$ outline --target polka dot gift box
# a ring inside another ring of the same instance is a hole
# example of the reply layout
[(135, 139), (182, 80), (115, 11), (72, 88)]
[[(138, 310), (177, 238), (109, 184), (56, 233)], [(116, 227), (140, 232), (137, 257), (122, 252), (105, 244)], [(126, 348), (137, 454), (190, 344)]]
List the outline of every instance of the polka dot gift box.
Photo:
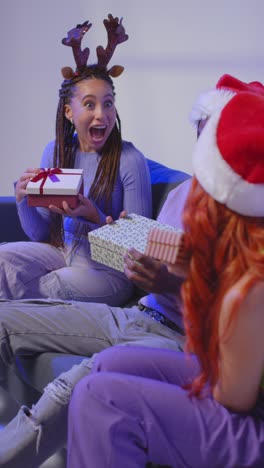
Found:
[[(144, 254), (147, 250), (149, 234), (153, 228), (158, 228), (164, 232), (181, 233), (183, 232), (170, 226), (162, 224), (157, 221), (135, 214), (131, 214), (125, 218), (122, 218), (110, 224), (104, 226), (91, 232), (88, 234), (91, 247), (91, 251), (92, 259), (111, 267), (120, 271), (124, 271), (124, 262), (123, 258), (126, 251), (132, 247)], [(165, 255), (167, 255), (166, 250), (165, 251)]]

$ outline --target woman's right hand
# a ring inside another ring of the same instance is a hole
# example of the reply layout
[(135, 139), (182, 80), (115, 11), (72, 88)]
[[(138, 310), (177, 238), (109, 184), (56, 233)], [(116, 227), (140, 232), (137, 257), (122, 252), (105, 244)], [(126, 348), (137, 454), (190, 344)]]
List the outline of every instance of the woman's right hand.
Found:
[(27, 195), (26, 191), (26, 187), (30, 179), (34, 177), (40, 172), (40, 168), (29, 168), (25, 170), (25, 171), (21, 176), (16, 183), (15, 187), (15, 191), (16, 201), (19, 202)]
[[(106, 224), (112, 224), (114, 221), (112, 217), (111, 216), (107, 216), (106, 219)], [(127, 212), (126, 211), (122, 211), (121, 213), (120, 211), (119, 219), (124, 218), (128, 217), (127, 216)]]

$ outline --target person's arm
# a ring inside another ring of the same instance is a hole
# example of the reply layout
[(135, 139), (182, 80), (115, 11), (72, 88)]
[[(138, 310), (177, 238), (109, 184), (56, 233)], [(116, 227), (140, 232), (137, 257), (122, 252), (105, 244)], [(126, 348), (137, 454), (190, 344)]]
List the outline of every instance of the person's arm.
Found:
[[(119, 174), (122, 186), (118, 200), (113, 196), (115, 212), (118, 204), (119, 211), (124, 210), (128, 213), (134, 213), (145, 216), (151, 217), (152, 209), (152, 205), (151, 188), (149, 172), (145, 157), (130, 143), (124, 142), (120, 162)], [(92, 199), (79, 195), (80, 203), (75, 209), (71, 209), (64, 201), (62, 209), (54, 206), (48, 207), (54, 212), (72, 217), (78, 217), (80, 221), (84, 222), (89, 226), (90, 230), (96, 229), (105, 224), (107, 216)]]
[[(18, 214), (20, 221), (22, 227), (27, 236), (32, 240), (37, 241), (48, 241), (49, 239), (50, 231), (49, 233), (50, 215), (49, 210), (45, 208), (40, 208), (28, 206), (27, 201), (27, 196), (22, 197), (24, 198), (17, 197), (17, 208)], [(44, 150), (40, 164), (40, 167), (52, 167), (53, 163), (53, 154), (54, 142), (50, 142)]]
[[(142, 254), (134, 249), (130, 249), (124, 257), (125, 267), (124, 271), (127, 277), (131, 280), (141, 289), (147, 292), (156, 293), (170, 293), (178, 295), (182, 281), (182, 270), (179, 277), (179, 269), (171, 265), (167, 265), (146, 255)], [(191, 179), (182, 183), (174, 189), (170, 191), (158, 217), (159, 222), (170, 225), (177, 228), (182, 228), (181, 218), (184, 205), (190, 189)]]
[(129, 214), (133, 213), (151, 218), (152, 214), (152, 199), (150, 175), (146, 159), (143, 154), (139, 151), (130, 143), (124, 142), (122, 154), (120, 161), (120, 175), (123, 188), (123, 205), (119, 211), (125, 210)]
[(164, 224), (168, 224), (176, 228), (183, 229), (182, 222), (182, 215), (185, 203), (190, 190), (191, 185), (192, 181), (192, 178), (189, 178), (170, 191), (163, 206), (157, 219), (160, 223)]
[(264, 341), (263, 337), (264, 323), (264, 315), (263, 311), (264, 297), (264, 282), (260, 282), (251, 288), (244, 300), (238, 307), (237, 315), (235, 320), (226, 333), (224, 333), (229, 318), (232, 305), (239, 301), (240, 292), (244, 282), (249, 279), (245, 276), (233, 287), (224, 300), (220, 314), (219, 329), (220, 339), (219, 380), (213, 391), (214, 398), (223, 405), (234, 411), (242, 412), (250, 410), (254, 405), (257, 399), (260, 388), (260, 383), (264, 370)]

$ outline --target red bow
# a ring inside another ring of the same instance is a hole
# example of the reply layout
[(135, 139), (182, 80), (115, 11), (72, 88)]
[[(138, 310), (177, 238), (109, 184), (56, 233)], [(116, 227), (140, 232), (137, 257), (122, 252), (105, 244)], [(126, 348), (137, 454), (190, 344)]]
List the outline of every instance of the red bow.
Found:
[(42, 180), (40, 187), (40, 195), (43, 195), (43, 188), (48, 177), (50, 178), (52, 182), (56, 182), (59, 181), (58, 177), (55, 175), (64, 172), (59, 168), (52, 168), (54, 169), (49, 168), (47, 169), (41, 168), (41, 172), (31, 179), (32, 182), (37, 182), (40, 180)]

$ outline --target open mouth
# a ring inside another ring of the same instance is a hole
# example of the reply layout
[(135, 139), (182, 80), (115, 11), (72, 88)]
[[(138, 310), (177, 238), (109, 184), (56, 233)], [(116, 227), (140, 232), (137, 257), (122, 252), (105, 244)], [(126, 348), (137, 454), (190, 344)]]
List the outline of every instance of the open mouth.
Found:
[(104, 136), (106, 132), (106, 126), (104, 125), (98, 125), (90, 128), (90, 133), (93, 139), (97, 140), (101, 140)]

